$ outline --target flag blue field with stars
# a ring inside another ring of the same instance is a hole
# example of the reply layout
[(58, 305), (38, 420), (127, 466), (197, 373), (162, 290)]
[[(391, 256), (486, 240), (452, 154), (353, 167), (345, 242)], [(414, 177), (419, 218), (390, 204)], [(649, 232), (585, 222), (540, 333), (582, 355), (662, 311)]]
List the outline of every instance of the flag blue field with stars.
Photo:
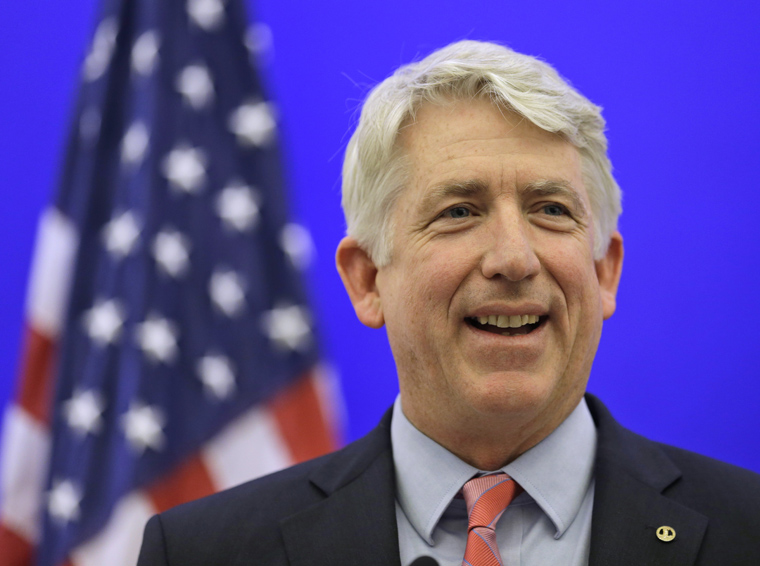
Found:
[(82, 85), (60, 190), (53, 206), (42, 215), (30, 287), (25, 346), (17, 397), (5, 418), (3, 449), (3, 503), (0, 539), (6, 550), (0, 565), (135, 564), (143, 523), (156, 511), (335, 448), (330, 376), (321, 365), (314, 325), (300, 277), (312, 249), (307, 230), (289, 221), (278, 140), (278, 113), (252, 64), (271, 39), (265, 27), (250, 28), (239, 0), (107, 0), (82, 68)]

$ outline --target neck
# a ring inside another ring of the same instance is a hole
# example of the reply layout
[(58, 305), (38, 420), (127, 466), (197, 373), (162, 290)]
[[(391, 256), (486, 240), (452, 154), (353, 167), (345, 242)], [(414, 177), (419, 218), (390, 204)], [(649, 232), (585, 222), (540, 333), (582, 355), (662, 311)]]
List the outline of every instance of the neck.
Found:
[(504, 467), (548, 436), (564, 421), (580, 402), (580, 398), (570, 402), (561, 410), (553, 412), (549, 419), (540, 414), (528, 413), (513, 413), (492, 415), (466, 415), (460, 416), (448, 411), (440, 416), (431, 411), (416, 411), (413, 405), (408, 410), (402, 399), (402, 407), (407, 418), (417, 429), (470, 465), (482, 471), (493, 471)]

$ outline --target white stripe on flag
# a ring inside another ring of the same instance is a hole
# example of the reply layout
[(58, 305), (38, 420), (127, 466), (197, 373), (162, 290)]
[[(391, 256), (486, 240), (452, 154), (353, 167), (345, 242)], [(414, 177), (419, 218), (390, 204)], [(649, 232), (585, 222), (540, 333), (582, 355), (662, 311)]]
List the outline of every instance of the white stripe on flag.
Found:
[(36, 329), (51, 338), (57, 337), (63, 324), (72, 278), (76, 251), (78, 246), (78, 235), (74, 224), (55, 208), (50, 208), (43, 212), (39, 224), (26, 304), (28, 321)]
[(4, 419), (0, 459), (0, 501), (2, 505), (1, 512), (3, 523), (33, 543), (39, 539), (39, 514), (42, 506), (43, 492), (50, 454), (50, 440), (45, 427), (41, 425), (18, 406), (10, 405), (6, 411)]
[(218, 435), (207, 443), (201, 452), (205, 464), (216, 488), (220, 490), (234, 486), (254, 478), (262, 476), (292, 465), (288, 449), (280, 433), (276, 423), (267, 410), (257, 407), (243, 414)]
[(322, 413), (328, 428), (337, 437), (336, 441), (341, 442), (346, 429), (347, 413), (340, 385), (340, 380), (336, 370), (330, 363), (322, 362), (316, 366), (311, 378), (314, 383)]
[(144, 527), (150, 517), (156, 512), (147, 497), (140, 492), (135, 492), (123, 498), (117, 505), (104, 529), (95, 536), (74, 550), (71, 555), (72, 563), (76, 566), (132, 566), (136, 564), (142, 540)]

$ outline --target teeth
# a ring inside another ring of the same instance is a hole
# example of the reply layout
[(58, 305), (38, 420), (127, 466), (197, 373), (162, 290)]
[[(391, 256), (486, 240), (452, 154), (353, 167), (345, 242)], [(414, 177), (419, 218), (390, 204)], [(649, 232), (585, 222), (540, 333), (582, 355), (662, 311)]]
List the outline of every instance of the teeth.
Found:
[(476, 318), (481, 325), (487, 324), (501, 328), (518, 328), (524, 325), (537, 323), (539, 320), (539, 316), (535, 315), (513, 315), (509, 316), (505, 315), (491, 315), (487, 316), (480, 316)]

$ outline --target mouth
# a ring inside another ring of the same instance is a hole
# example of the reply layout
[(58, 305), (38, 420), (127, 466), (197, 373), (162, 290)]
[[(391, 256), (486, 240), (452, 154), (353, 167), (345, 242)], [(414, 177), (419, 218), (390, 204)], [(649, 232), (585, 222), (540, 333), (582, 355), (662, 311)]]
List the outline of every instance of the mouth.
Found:
[(529, 334), (541, 326), (548, 318), (548, 316), (526, 315), (494, 315), (474, 317), (466, 317), (465, 320), (468, 324), (476, 329), (505, 336), (512, 336)]

